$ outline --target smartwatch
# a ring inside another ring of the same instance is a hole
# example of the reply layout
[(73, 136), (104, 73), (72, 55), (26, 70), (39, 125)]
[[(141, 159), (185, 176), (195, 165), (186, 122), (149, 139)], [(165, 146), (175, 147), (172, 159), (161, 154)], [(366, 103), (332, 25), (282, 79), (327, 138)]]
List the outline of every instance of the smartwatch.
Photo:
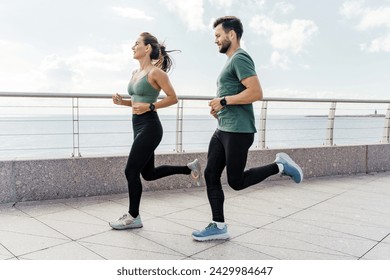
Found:
[(224, 107), (227, 105), (227, 102), (224, 96), (220, 101), (220, 105)]
[(151, 112), (155, 111), (155, 105), (152, 103), (150, 103), (149, 108)]

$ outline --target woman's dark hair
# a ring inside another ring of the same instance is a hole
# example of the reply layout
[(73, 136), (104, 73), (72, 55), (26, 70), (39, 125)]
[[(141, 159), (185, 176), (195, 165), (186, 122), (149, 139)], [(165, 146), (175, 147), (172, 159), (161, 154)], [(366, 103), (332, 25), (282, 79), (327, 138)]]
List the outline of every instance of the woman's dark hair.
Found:
[(237, 36), (238, 40), (240, 40), (242, 36), (243, 32), (243, 27), (242, 23), (240, 19), (234, 16), (226, 16), (216, 19), (213, 25), (214, 29), (215, 28), (220, 24), (222, 24), (223, 30), (224, 28), (225, 33), (229, 32), (230, 30), (234, 30)]
[(156, 37), (151, 34), (147, 32), (144, 32), (139, 35), (143, 38), (144, 45), (148, 45), (149, 44), (151, 46), (152, 50), (150, 54), (151, 59), (156, 61), (154, 65), (158, 67), (161, 69), (165, 72), (169, 72), (173, 66), (173, 62), (171, 58), (168, 54), (170, 52), (176, 51), (178, 50), (167, 51), (165, 45), (159, 43)]

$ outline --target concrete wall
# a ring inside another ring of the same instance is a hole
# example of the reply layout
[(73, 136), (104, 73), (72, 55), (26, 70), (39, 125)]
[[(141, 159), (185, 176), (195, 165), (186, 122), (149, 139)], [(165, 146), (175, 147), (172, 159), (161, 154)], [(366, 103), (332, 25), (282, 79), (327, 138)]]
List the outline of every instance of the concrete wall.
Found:
[[(79, 158), (18, 161), (0, 161), (0, 203), (6, 203), (33, 200), (41, 200), (110, 194), (127, 192), (127, 185), (124, 173), (127, 157), (100, 157), (98, 158)], [(372, 145), (288, 149), (284, 149), (302, 168), (306, 177), (327, 176), (386, 171), (390, 171), (390, 144)], [(187, 175), (177, 175), (150, 182), (143, 181), (144, 190), (156, 190), (186, 188), (194, 187)], [(204, 169), (206, 161), (206, 153), (184, 153), (182, 154), (162, 154), (156, 156), (156, 165), (167, 164), (184, 165), (195, 158), (199, 158)], [(249, 152), (247, 168), (268, 164), (274, 161), (276, 153), (283, 150), (254, 150)], [(269, 180), (280, 180), (280, 176), (274, 176)], [(227, 182), (224, 174), (223, 181)]]

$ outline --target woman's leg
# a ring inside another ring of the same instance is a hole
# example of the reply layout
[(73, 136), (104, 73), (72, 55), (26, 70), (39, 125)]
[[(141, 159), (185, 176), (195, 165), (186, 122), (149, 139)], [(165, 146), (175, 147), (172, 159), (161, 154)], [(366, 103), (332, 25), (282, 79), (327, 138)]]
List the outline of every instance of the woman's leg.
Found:
[(142, 186), (140, 176), (142, 171), (154, 155), (154, 151), (160, 142), (162, 137), (161, 123), (154, 121), (150, 121), (145, 124), (139, 125), (134, 125), (135, 138), (130, 152), (125, 170), (126, 178), (128, 183), (129, 197), (130, 203), (129, 208), (129, 212), (133, 217), (137, 217), (139, 213), (139, 209), (142, 192)]
[(188, 175), (192, 172), (191, 171), (187, 166), (181, 166), (163, 165), (156, 167), (155, 166), (155, 158), (154, 153), (153, 153), (146, 164), (141, 172), (142, 175), (145, 180), (150, 181), (156, 180), (165, 177), (172, 175), (179, 174), (183, 174)]

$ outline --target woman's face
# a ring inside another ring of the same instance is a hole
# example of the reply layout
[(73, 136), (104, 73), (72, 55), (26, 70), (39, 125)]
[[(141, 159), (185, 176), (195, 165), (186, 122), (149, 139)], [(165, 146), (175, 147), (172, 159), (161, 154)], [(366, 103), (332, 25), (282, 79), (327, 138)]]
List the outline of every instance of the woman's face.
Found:
[(134, 59), (138, 59), (142, 58), (147, 55), (148, 46), (145, 46), (144, 42), (142, 37), (139, 37), (136, 41), (133, 47), (132, 46), (133, 53), (133, 57)]

